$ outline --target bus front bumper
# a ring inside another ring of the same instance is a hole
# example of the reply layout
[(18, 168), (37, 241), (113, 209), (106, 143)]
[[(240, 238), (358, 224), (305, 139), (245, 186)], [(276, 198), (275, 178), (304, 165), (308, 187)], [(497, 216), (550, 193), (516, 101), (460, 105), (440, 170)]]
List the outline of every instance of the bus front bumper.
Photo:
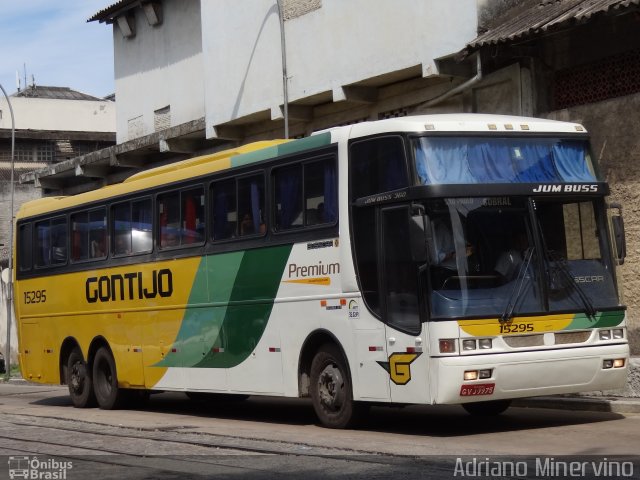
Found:
[[(451, 404), (558, 394), (620, 389), (624, 387), (628, 375), (629, 349), (627, 344), (523, 352), (514, 352), (499, 354), (458, 356), (432, 358), (432, 384), (437, 386), (432, 392), (433, 404)], [(611, 360), (624, 360), (624, 366), (605, 368)], [(477, 372), (478, 379), (464, 380), (474, 376), (473, 372)]]

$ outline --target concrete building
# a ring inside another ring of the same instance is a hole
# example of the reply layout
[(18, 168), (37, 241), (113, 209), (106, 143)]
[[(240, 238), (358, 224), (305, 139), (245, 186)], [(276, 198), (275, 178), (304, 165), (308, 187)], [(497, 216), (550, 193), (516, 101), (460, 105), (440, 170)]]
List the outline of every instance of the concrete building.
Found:
[[(115, 143), (115, 103), (78, 92), (65, 87), (32, 86), (10, 96), (15, 122), (15, 144), (14, 167), (15, 191), (14, 206), (15, 212), (24, 201), (40, 197), (44, 194), (41, 189), (35, 189), (33, 185), (17, 183), (20, 176), (70, 159), (89, 152), (102, 149)], [(3, 96), (0, 100), (0, 245), (0, 264), (6, 264), (8, 255), (8, 233), (10, 222), (11, 134), (12, 124), (10, 111), (6, 100)]]
[[(254, 0), (250, 2), (183, 0), (121, 0), (100, 11), (89, 20), (104, 22), (113, 28), (117, 106), (117, 146), (82, 156), (21, 177), (22, 182), (32, 182), (61, 193), (72, 193), (119, 181), (135, 171), (254, 140), (284, 136), (284, 103), (283, 80), (285, 76), (288, 96), (287, 113), (290, 136), (295, 137), (332, 126), (403, 115), (438, 112), (480, 112), (538, 116), (580, 121), (592, 132), (596, 152), (616, 200), (625, 205), (629, 254), (620, 277), (629, 315), (633, 351), (640, 353), (640, 260), (638, 243), (640, 162), (637, 135), (638, 126), (640, 37), (637, 33), (640, 0), (394, 0)], [(282, 59), (280, 13), (284, 19), (286, 75)]]

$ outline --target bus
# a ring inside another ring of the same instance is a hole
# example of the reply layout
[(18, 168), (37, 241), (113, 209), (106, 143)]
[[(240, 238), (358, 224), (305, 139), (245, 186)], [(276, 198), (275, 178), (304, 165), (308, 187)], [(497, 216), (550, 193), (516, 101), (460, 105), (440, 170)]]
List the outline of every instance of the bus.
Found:
[(624, 311), (614, 270), (624, 259), (624, 235), (621, 208), (607, 204), (608, 185), (602, 180), (583, 125), (531, 118), (474, 114), (451, 114), (402, 117), (332, 128), (298, 140), (263, 141), (137, 173), (120, 183), (73, 196), (44, 198), (23, 204), (17, 217), (15, 291), (22, 375), (29, 381), (67, 384), (74, 406), (113, 409), (155, 391), (182, 391), (192, 398), (241, 399), (251, 395), (310, 397), (320, 423), (333, 429), (351, 426), (373, 404), (460, 404), (473, 415), (501, 414), (514, 398), (622, 388), (627, 378), (629, 351)]

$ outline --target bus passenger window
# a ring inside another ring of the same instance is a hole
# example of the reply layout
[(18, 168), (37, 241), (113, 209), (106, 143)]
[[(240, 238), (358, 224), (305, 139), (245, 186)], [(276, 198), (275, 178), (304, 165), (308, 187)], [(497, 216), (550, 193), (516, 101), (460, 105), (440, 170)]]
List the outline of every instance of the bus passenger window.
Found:
[(159, 244), (160, 248), (176, 247), (180, 245), (180, 210), (179, 195), (177, 191), (172, 193), (158, 196), (158, 221), (160, 228), (160, 235)]
[(29, 271), (32, 267), (32, 224), (24, 224), (19, 226), (18, 239), (18, 263), (20, 271)]
[(266, 226), (264, 220), (264, 176), (262, 174), (238, 179), (238, 210), (240, 213), (240, 221), (238, 227), (239, 236), (260, 235), (266, 234)]
[(89, 212), (89, 258), (94, 259), (103, 258), (106, 256), (107, 234), (106, 228), (107, 224), (106, 212), (106, 208), (100, 208)]
[(36, 266), (41, 267), (59, 265), (66, 263), (67, 259), (67, 222), (65, 217), (60, 217), (50, 220), (42, 221), (36, 223)]
[(236, 202), (236, 187), (235, 180), (232, 179), (216, 182), (212, 185), (211, 196), (213, 204), (212, 206), (213, 226), (213, 240), (221, 240), (233, 238), (236, 234), (237, 211)]
[(205, 224), (204, 218), (205, 212), (205, 206), (204, 191), (202, 187), (181, 192), (181, 201), (182, 215), (181, 220), (182, 232), (181, 245), (201, 244), (204, 240)]
[(88, 212), (82, 212), (71, 215), (71, 260), (75, 262), (78, 261), (87, 260), (89, 255), (88, 231), (89, 227), (88, 222)]
[(279, 231), (284, 230), (301, 227), (303, 226), (302, 197), (302, 169), (300, 165), (294, 165), (274, 170), (275, 215), (275, 229)]
[(305, 164), (304, 169), (305, 193), (305, 225), (316, 225), (330, 223), (334, 223), (337, 219), (337, 182), (335, 164), (335, 160), (333, 158), (325, 160)]
[(401, 137), (384, 137), (371, 140), (362, 141), (352, 144), (350, 153), (351, 200), (378, 193), (400, 189), (408, 186), (408, 179), (405, 150), (403, 141)]
[(152, 231), (152, 208), (150, 198), (143, 200), (132, 202), (131, 243), (131, 247), (132, 253), (139, 253), (150, 252), (153, 246)]
[(47, 221), (36, 222), (35, 225), (36, 234), (35, 263), (37, 267), (49, 266), (51, 264), (50, 253), (50, 223), (47, 219)]
[(128, 202), (115, 205), (112, 209), (112, 224), (111, 228), (113, 241), (113, 251), (114, 255), (125, 255), (131, 253), (131, 216), (130, 205)]

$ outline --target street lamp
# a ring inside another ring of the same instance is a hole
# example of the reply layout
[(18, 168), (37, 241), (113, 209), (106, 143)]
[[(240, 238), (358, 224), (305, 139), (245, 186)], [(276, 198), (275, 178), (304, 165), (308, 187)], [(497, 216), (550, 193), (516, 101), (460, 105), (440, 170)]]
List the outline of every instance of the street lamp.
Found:
[(288, 80), (287, 76), (286, 53), (285, 33), (284, 26), (284, 19), (281, 0), (276, 0), (277, 5), (280, 27), (281, 44), (282, 66), (283, 87), (284, 117), (284, 133), (285, 139), (289, 139), (288, 110)]
[(10, 112), (12, 126), (11, 145), (11, 161), (10, 188), (10, 218), (8, 260), (7, 298), (6, 303), (7, 316), (6, 341), (6, 352), (5, 365), (6, 369), (5, 376), (6, 380), (10, 380), (11, 358), (11, 352), (10, 347), (12, 310), (12, 285), (13, 235), (14, 221), (13, 217), (14, 211), (14, 166), (15, 144), (15, 121), (12, 106), (4, 87), (0, 84), (0, 88), (5, 96)]

